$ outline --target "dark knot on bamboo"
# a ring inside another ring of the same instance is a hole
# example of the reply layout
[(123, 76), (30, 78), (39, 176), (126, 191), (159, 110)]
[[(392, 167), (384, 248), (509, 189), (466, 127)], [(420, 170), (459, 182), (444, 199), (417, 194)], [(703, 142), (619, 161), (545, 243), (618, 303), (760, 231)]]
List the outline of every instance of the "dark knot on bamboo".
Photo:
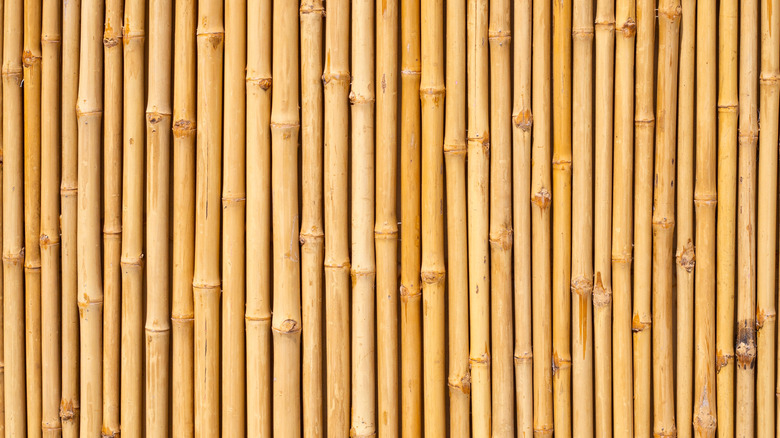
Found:
[(662, 7), (658, 9), (658, 15), (659, 19), (665, 19), (671, 22), (673, 22), (680, 19), (682, 14), (682, 6), (678, 3), (676, 4), (669, 4), (668, 7)]
[(173, 127), (172, 129), (174, 138), (182, 138), (187, 136), (196, 132), (196, 124), (194, 121), (182, 119), (179, 119), (173, 123)]
[(676, 260), (677, 264), (687, 272), (690, 273), (692, 272), (695, 266), (695, 248), (693, 242), (689, 238), (682, 248), (680, 248), (676, 255)]
[(737, 366), (742, 369), (753, 369), (756, 355), (755, 321), (751, 320), (741, 321), (739, 323), (735, 353), (736, 353)]
[(612, 293), (610, 288), (605, 287), (602, 280), (602, 276), (601, 272), (596, 272), (595, 277), (593, 291), (593, 304), (594, 308), (604, 308), (610, 305), (612, 300)]
[(419, 299), (422, 293), (420, 288), (410, 287), (402, 284), (399, 288), (399, 292), (400, 298), (402, 303), (407, 303), (415, 299)]
[(39, 244), (42, 250), (47, 248), (59, 246), (60, 243), (58, 235), (52, 238), (46, 234), (41, 234), (39, 240)]
[[(165, 120), (171, 118), (171, 112), (166, 113), (157, 111), (150, 111), (146, 113), (147, 122), (152, 125), (156, 125)], [(152, 129), (156, 128), (153, 126)]]
[(642, 332), (651, 327), (652, 323), (652, 319), (648, 317), (645, 321), (640, 317), (639, 313), (634, 313), (632, 320), (632, 333), (638, 333)]
[(576, 277), (571, 280), (570, 289), (573, 295), (584, 298), (590, 297), (593, 291), (593, 285), (592, 281), (581, 275)]
[(531, 364), (533, 360), (533, 354), (530, 350), (526, 352), (516, 352), (513, 357), (514, 364), (518, 366), (525, 364)]
[(466, 371), (462, 376), (451, 376), (448, 380), (448, 385), (451, 390), (459, 392), (466, 395), (470, 394), (471, 384), (471, 376), (470, 372)]
[(78, 401), (63, 399), (61, 399), (60, 406), (59, 414), (60, 418), (63, 423), (70, 423), (74, 421), (77, 417), (78, 407)]
[(245, 80), (246, 84), (256, 86), (260, 88), (261, 90), (266, 91), (271, 88), (272, 84), (272, 77), (259, 77), (247, 75)]
[(524, 132), (529, 132), (533, 125), (533, 117), (532, 113), (530, 109), (526, 108), (527, 109), (522, 110), (513, 116), (513, 122), (516, 128), (520, 128)]
[(632, 16), (627, 19), (627, 20), (616, 29), (624, 38), (631, 38), (635, 36), (636, 30), (636, 23)]
[(551, 194), (546, 188), (542, 187), (540, 190), (531, 197), (531, 202), (537, 206), (542, 211), (546, 210), (549, 206), (551, 202)]
[(759, 332), (764, 326), (767, 321), (772, 322), (776, 321), (776, 315), (775, 311), (767, 311), (759, 308), (756, 313), (756, 328)]
[(277, 327), (273, 327), (272, 329), (275, 333), (284, 334), (296, 334), (301, 332), (301, 324), (297, 321), (293, 319), (286, 319)]
[(563, 358), (558, 355), (555, 351), (552, 358), (552, 375), (555, 376), (560, 370), (565, 369), (571, 368), (571, 358)]
[(725, 354), (719, 349), (716, 355), (716, 373), (719, 373), (722, 368), (726, 367), (729, 363), (733, 361), (735, 356), (732, 354)]
[(40, 55), (35, 55), (29, 50), (24, 50), (22, 58), (22, 63), (24, 68), (29, 68), (36, 64), (40, 63), (42, 58)]

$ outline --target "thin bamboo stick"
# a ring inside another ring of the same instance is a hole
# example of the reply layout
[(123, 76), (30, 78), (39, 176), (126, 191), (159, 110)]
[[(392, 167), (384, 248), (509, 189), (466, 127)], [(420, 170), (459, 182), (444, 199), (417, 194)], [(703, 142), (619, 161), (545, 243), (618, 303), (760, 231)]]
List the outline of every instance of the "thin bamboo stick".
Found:
[[(0, 2), (0, 66), (0, 100), (0, 196), (2, 196), (3, 172), (3, 165), (2, 161), (3, 151), (3, 121), (4, 117), (3, 102), (4, 74), (2, 74), (4, 65), (3, 52), (4, 46), (3, 42), (4, 36), (4, 2)], [(4, 335), (0, 332), (0, 436), (5, 436), (5, 405), (4, 401), (5, 389), (5, 379), (4, 375), (5, 371), (4, 350)], [(3, 273), (4, 269), (0, 269), (0, 331), (4, 327), (3, 307), (2, 302), (3, 297), (4, 281)], [(0, 248), (5, 248), (3, 245), (3, 202), (0, 202)]]
[[(323, 314), (322, 310), (323, 290), (324, 239), (323, 228), (323, 94), (321, 77), (322, 73), (323, 25), (324, 8), (322, 0), (303, 0), (300, 7), (301, 43), (302, 162), (301, 166), (302, 210), (300, 237), (301, 247), (301, 276), (303, 340), (303, 432), (305, 437), (319, 438), (325, 434), (323, 391)], [(397, 258), (393, 252), (393, 268)], [(394, 348), (396, 343), (386, 339)]]
[(83, 2), (81, 25), (80, 75), (79, 79), (77, 108), (78, 126), (78, 250), (78, 299), (81, 333), (81, 435), (94, 437), (101, 435), (102, 417), (102, 322), (103, 313), (102, 268), (101, 259), (100, 166), (93, 163), (99, 163), (101, 151), (102, 129), (103, 54), (102, 33), (104, 23), (103, 2), (95, 0)]
[[(377, 0), (375, 5), (377, 18), (376, 40), (377, 44), (376, 83), (381, 85), (376, 90), (376, 221), (374, 232), (375, 236), (377, 274), (376, 280), (377, 292), (376, 316), (377, 320), (377, 346), (378, 434), (384, 437), (395, 438), (399, 437), (399, 380), (398, 327), (398, 232), (396, 207), (397, 203), (397, 178), (398, 131), (397, 124), (398, 94), (398, 0)], [(321, 102), (321, 94), (317, 94), (316, 102)], [(316, 145), (321, 148), (321, 137)], [(321, 216), (316, 224), (321, 227)], [(316, 127), (321, 126), (321, 116)], [(317, 155), (319, 164), (322, 155)], [(317, 48), (318, 56), (321, 48)]]
[(635, 107), (634, 134), (635, 145), (634, 174), (634, 245), (633, 312), (632, 323), (633, 337), (634, 411), (633, 415), (635, 436), (642, 437), (652, 436), (652, 253), (653, 164), (655, 120), (654, 116), (655, 28), (656, 7), (655, 0), (638, 0), (636, 10), (637, 24), (636, 47)]
[(146, 230), (148, 267), (146, 288), (147, 292), (146, 308), (145, 343), (146, 348), (145, 431), (150, 436), (164, 437), (168, 435), (169, 413), (170, 321), (170, 276), (169, 272), (170, 248), (169, 243), (170, 209), (170, 159), (172, 119), (171, 96), (171, 44), (173, 4), (171, 0), (150, 0), (149, 7), (149, 96), (146, 110), (148, 159), (146, 176), (147, 184), (147, 203)]
[(533, 133), (531, 181), (532, 223), (532, 269), (533, 313), (533, 317), (534, 429), (534, 437), (553, 437), (552, 363), (551, 290), (551, 223), (550, 219), (551, 185), (551, 125), (550, 96), (551, 78), (550, 51), (551, 4), (544, 0), (534, 0), (533, 15), (533, 74), (532, 78), (534, 123)]
[(41, 360), (44, 365), (42, 379), (42, 437), (59, 437), (63, 434), (59, 414), (59, 407), (61, 396), (61, 318), (60, 295), (61, 291), (60, 272), (60, 231), (59, 227), (60, 203), (59, 193), (60, 179), (60, 156), (61, 120), (60, 105), (61, 91), (60, 87), (61, 73), (60, 65), (61, 53), (61, 2), (57, 0), (45, 0), (43, 4), (42, 17), (42, 65), (41, 164), (41, 225), (39, 239), (42, 256), (41, 280), (42, 280), (41, 300), (42, 341)]
[(696, 61), (697, 65), (696, 118), (696, 185), (695, 190), (697, 259), (695, 304), (695, 341), (696, 351), (693, 425), (695, 436), (702, 438), (715, 436), (717, 426), (715, 357), (715, 318), (716, 312), (715, 289), (716, 226), (717, 184), (716, 175), (717, 145), (716, 134), (717, 96), (716, 92), (717, 70), (717, 38), (711, 30), (717, 28), (716, 0), (703, 0), (697, 12), (697, 42)]
[(756, 335), (755, 331), (756, 301), (756, 175), (757, 144), (759, 132), (757, 99), (758, 89), (758, 32), (756, 24), (759, 17), (759, 8), (756, 0), (745, 0), (740, 3), (739, 105), (738, 202), (737, 231), (737, 288), (738, 292), (737, 305), (737, 333), (735, 347), (737, 370), (736, 407), (736, 436), (740, 438), (753, 437), (755, 433), (755, 383)]
[(4, 375), (5, 432), (10, 436), (24, 436), (26, 432), (25, 372), (24, 365), (25, 333), (24, 320), (20, 317), (24, 312), (24, 273), (23, 269), (24, 247), (24, 221), (23, 174), (24, 156), (23, 141), (24, 123), (23, 112), (19, 110), (23, 104), (22, 72), (23, 35), (23, 2), (13, 1), (4, 5), (4, 30), (2, 75), (3, 83), (3, 159), (4, 163), (3, 182), (3, 254), (4, 280), (3, 314), (15, 317), (3, 318)]
[[(532, 51), (532, 1), (526, 0), (514, 4), (514, 18), (513, 83), (514, 87), (513, 104), (513, 184), (512, 206), (513, 210), (514, 284), (514, 297), (515, 343), (514, 350), (517, 432), (518, 436), (529, 438), (533, 435), (533, 384), (532, 327), (531, 250), (531, 207), (527, 197), (531, 190), (531, 135), (533, 120), (531, 109)], [(450, 262), (451, 277), (457, 273), (456, 267)], [(448, 221), (448, 228), (453, 229), (452, 221)], [(453, 99), (450, 91), (448, 102)], [(452, 249), (452, 238), (448, 243)], [(450, 287), (450, 297), (454, 293)], [(454, 43), (448, 42), (448, 48)], [(465, 211), (462, 216), (466, 221)]]
[[(271, 288), (272, 284), (271, 239), (271, 150), (270, 127), (271, 95), (271, 44), (272, 2), (268, 0), (249, 0), (247, 12), (247, 71), (246, 76), (247, 100), (246, 163), (247, 167), (246, 254), (247, 271), (246, 308), (247, 411), (255, 414), (247, 416), (247, 436), (252, 437), (267, 437), (271, 435), (271, 381)], [(306, 329), (304, 336), (310, 331)]]
[(576, 438), (591, 438), (594, 432), (593, 363), (593, 316), (592, 312), (593, 240), (593, 89), (593, 78), (594, 0), (578, 0), (573, 3), (572, 40), (573, 49), (572, 78), (572, 109), (573, 175), (571, 216), (572, 220), (571, 237), (571, 307), (572, 343), (571, 347), (572, 367), (572, 436)]
[[(327, 407), (327, 421), (328, 437), (334, 438), (347, 436), (349, 432), (350, 416), (350, 336), (349, 285), (348, 194), (349, 113), (348, 88), (350, 83), (349, 70), (349, 43), (350, 5), (349, 0), (331, 0), (326, 10), (325, 68), (323, 78), (325, 103), (324, 134), (325, 147), (324, 158), (325, 227), (328, 231), (325, 236), (325, 254), (324, 267), (325, 273), (326, 331)], [(415, 415), (418, 411), (410, 411), (409, 416)], [(414, 275), (419, 278), (418, 272)]]

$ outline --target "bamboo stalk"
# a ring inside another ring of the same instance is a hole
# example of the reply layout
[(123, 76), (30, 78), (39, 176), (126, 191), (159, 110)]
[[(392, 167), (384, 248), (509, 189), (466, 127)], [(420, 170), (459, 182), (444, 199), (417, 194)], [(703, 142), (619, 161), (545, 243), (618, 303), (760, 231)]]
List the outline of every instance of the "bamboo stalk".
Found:
[[(349, 110), (348, 89), (350, 81), (349, 72), (349, 41), (350, 5), (348, 0), (332, 0), (326, 9), (325, 68), (323, 75), (324, 97), (324, 141), (325, 227), (328, 231), (325, 236), (325, 256), (324, 265), (325, 275), (326, 327), (327, 411), (328, 437), (334, 438), (348, 436), (350, 420), (350, 340), (349, 282), (348, 197)], [(410, 416), (418, 412), (411, 411)], [(419, 278), (419, 271), (414, 275)]]
[(696, 211), (696, 237), (698, 256), (696, 274), (695, 315), (696, 361), (693, 425), (696, 437), (714, 437), (717, 427), (715, 355), (715, 318), (716, 312), (715, 289), (716, 226), (717, 184), (716, 176), (717, 148), (716, 127), (717, 39), (711, 30), (717, 27), (716, 4), (715, 0), (704, 0), (697, 11), (698, 28), (696, 60), (697, 64), (696, 121), (696, 184), (694, 196)]
[(42, 285), (41, 296), (42, 345), (41, 356), (43, 366), (42, 385), (42, 419), (41, 428), (43, 437), (61, 437), (62, 431), (59, 410), (61, 395), (61, 318), (60, 295), (61, 291), (60, 272), (60, 231), (59, 227), (60, 203), (59, 193), (60, 179), (60, 155), (61, 117), (60, 106), (61, 90), (60, 86), (61, 74), (60, 64), (61, 54), (61, 2), (54, 0), (43, 1), (42, 20), (42, 80), (41, 149), (41, 225), (39, 237), (42, 258), (41, 281)]
[(171, 0), (151, 0), (149, 6), (149, 97), (146, 111), (148, 160), (146, 177), (147, 183), (147, 213), (146, 220), (147, 256), (148, 260), (145, 341), (146, 348), (145, 431), (150, 436), (163, 437), (168, 435), (169, 415), (169, 385), (170, 313), (169, 234), (170, 218), (170, 159), (172, 118), (171, 97), (171, 41), (173, 4)]
[[(513, 82), (514, 86), (513, 105), (513, 170), (513, 193), (512, 206), (513, 210), (514, 284), (514, 296), (515, 342), (514, 351), (517, 428), (517, 435), (529, 438), (533, 435), (533, 385), (532, 318), (531, 257), (531, 207), (527, 197), (531, 191), (531, 138), (533, 119), (531, 110), (532, 50), (532, 23), (533, 3), (529, 0), (514, 4), (514, 19)], [(458, 272), (457, 267), (450, 262), (451, 278)], [(448, 229), (453, 230), (452, 221), (448, 221)], [(448, 102), (453, 99), (450, 91)], [(448, 47), (452, 47), (454, 43), (448, 42)], [(465, 221), (466, 216), (465, 212), (461, 215)], [(452, 238), (448, 243), (452, 249)], [(454, 293), (450, 287), (450, 297)]]
[(532, 77), (534, 125), (533, 133), (531, 181), (532, 223), (532, 273), (533, 313), (533, 317), (534, 429), (534, 437), (553, 437), (552, 363), (551, 290), (551, 225), (550, 216), (551, 160), (550, 91), (551, 83), (550, 46), (551, 4), (544, 0), (534, 0), (533, 15), (533, 73)]
[(633, 355), (634, 425), (635, 436), (652, 436), (652, 250), (653, 167), (655, 120), (654, 116), (655, 30), (656, 4), (654, 0), (638, 0), (636, 11), (637, 23), (636, 46), (635, 108), (634, 133), (635, 146), (634, 173), (634, 246), (633, 311), (632, 324), (634, 347)]
[[(382, 85), (376, 89), (376, 222), (374, 231), (375, 237), (377, 274), (376, 280), (377, 292), (376, 316), (377, 320), (377, 346), (378, 434), (384, 437), (395, 438), (399, 436), (399, 388), (398, 319), (398, 232), (396, 207), (397, 203), (397, 176), (398, 130), (397, 126), (398, 90), (397, 72), (398, 62), (398, 0), (377, 0), (375, 7), (377, 18), (376, 40), (377, 44), (376, 83)], [(320, 216), (316, 225), (321, 228), (322, 221)], [(318, 29), (311, 33), (318, 35), (322, 31)], [(315, 127), (321, 126), (321, 115)], [(317, 102), (321, 102), (321, 94), (317, 94)], [(317, 164), (321, 162), (321, 155), (317, 155)], [(316, 52), (318, 61), (321, 47)], [(321, 137), (316, 144), (321, 148)]]
[(468, 0), (467, 23), (467, 92), (468, 110), (467, 114), (468, 156), (467, 162), (468, 242), (469, 297), (470, 361), (472, 381), (472, 433), (477, 438), (488, 437), (491, 433), (490, 319), (490, 293), (483, 293), (490, 290), (489, 249), (489, 123), (489, 65), (487, 41), (488, 37), (488, 0)]
[(572, 65), (572, 97), (572, 109), (573, 175), (571, 216), (572, 220), (571, 237), (571, 307), (572, 343), (571, 347), (572, 367), (572, 431), (575, 438), (592, 437), (594, 432), (593, 331), (592, 297), (593, 255), (593, 102), (593, 61), (594, 17), (593, 0), (577, 0), (572, 7), (572, 41), (574, 55)]
[[(3, 100), (4, 76), (4, 60), (2, 55), (4, 48), (4, 25), (5, 19), (3, 2), (0, 2), (0, 64), (3, 64), (0, 68), (0, 196), (2, 196), (3, 172), (3, 165), (2, 161), (3, 153), (3, 132), (4, 126), (3, 122), (4, 118)], [(4, 401), (5, 391), (5, 382), (4, 340), (4, 335), (0, 332), (0, 436), (5, 436), (5, 405)], [(4, 282), (3, 269), (0, 269), (0, 330), (4, 328), (3, 304), (1, 302), (3, 298)], [(0, 248), (5, 248), (3, 245), (3, 202), (0, 202)]]
[[(271, 239), (271, 188), (270, 184), (271, 156), (270, 121), (271, 101), (271, 44), (272, 2), (268, 0), (249, 0), (247, 12), (247, 71), (246, 76), (247, 100), (246, 163), (247, 167), (246, 254), (247, 271), (246, 308), (247, 411), (255, 414), (247, 416), (247, 436), (252, 437), (267, 437), (271, 435), (271, 393), (268, 389), (271, 384), (271, 288), (272, 284)], [(304, 99), (304, 110), (308, 100)], [(311, 331), (306, 329), (304, 336)]]
[[(301, 41), (302, 161), (301, 169), (302, 205), (301, 228), (300, 232), (302, 277), (301, 282), (303, 338), (303, 432), (305, 437), (319, 438), (325, 434), (323, 391), (323, 314), (322, 310), (323, 290), (324, 239), (323, 228), (323, 122), (322, 59), (323, 41), (322, 34), (324, 10), (322, 0), (303, 0), (300, 7)], [(393, 252), (393, 268), (397, 258)], [(386, 339), (394, 348), (396, 343)]]

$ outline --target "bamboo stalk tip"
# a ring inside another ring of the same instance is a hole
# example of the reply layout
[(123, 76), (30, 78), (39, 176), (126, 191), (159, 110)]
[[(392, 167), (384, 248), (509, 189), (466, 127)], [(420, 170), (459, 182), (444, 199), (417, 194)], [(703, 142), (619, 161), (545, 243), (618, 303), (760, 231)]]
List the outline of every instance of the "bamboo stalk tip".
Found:
[(532, 113), (530, 109), (525, 109), (513, 116), (513, 122), (515, 126), (520, 129), (524, 132), (528, 132), (531, 130), (533, 123), (533, 117)]
[(676, 256), (677, 264), (687, 272), (690, 273), (693, 271), (695, 264), (695, 248), (693, 243), (690, 238), (686, 243), (678, 252)]

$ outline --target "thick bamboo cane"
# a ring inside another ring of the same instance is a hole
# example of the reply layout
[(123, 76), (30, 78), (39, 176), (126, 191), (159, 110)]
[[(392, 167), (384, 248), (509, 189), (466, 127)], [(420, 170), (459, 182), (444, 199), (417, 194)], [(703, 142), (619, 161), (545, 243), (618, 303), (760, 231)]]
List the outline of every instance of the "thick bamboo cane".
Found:
[(24, 209), (23, 186), (24, 145), (23, 141), (24, 123), (23, 112), (19, 110), (23, 105), (22, 71), (23, 35), (23, 2), (13, 1), (4, 5), (4, 30), (2, 75), (3, 83), (3, 159), (4, 163), (3, 182), (3, 254), (4, 280), (3, 314), (15, 317), (3, 318), (4, 374), (5, 433), (10, 436), (24, 436), (26, 432), (26, 412), (24, 350), (25, 334), (24, 319), (20, 317), (24, 312), (24, 273), (23, 269), (24, 247)]
[(102, 32), (104, 23), (103, 2), (96, 0), (90, 0), (82, 3), (80, 69), (77, 107), (78, 127), (78, 250), (78, 300), (81, 334), (81, 436), (95, 437), (101, 435), (102, 417), (102, 339), (103, 307), (101, 249), (101, 203), (100, 166), (94, 164), (100, 162), (102, 134), (103, 70), (103, 55)]
[[(377, 18), (376, 41), (377, 56), (375, 82), (380, 85), (376, 90), (376, 221), (374, 229), (377, 273), (376, 281), (377, 355), (377, 380), (378, 402), (377, 408), (378, 434), (384, 437), (395, 438), (399, 437), (399, 391), (398, 316), (398, 253), (397, 194), (398, 130), (397, 124), (398, 94), (398, 0), (377, 0), (375, 5)], [(318, 103), (317, 110), (319, 115), (316, 127), (318, 135), (321, 124), (321, 107)], [(317, 209), (318, 218), (318, 228), (322, 225), (321, 210)], [(318, 93), (315, 102), (321, 102), (321, 92), (317, 89)], [(321, 137), (317, 137), (317, 147), (321, 149)], [(321, 152), (316, 155), (318, 166), (321, 161)], [(317, 47), (318, 60), (321, 47)], [(320, 10), (322, 4), (317, 0)]]
[(43, 4), (42, 17), (42, 63), (41, 166), (41, 226), (39, 240), (42, 254), (41, 327), (42, 333), (41, 358), (43, 366), (42, 385), (42, 421), (41, 426), (44, 438), (62, 436), (62, 429), (59, 414), (59, 407), (61, 396), (61, 318), (60, 295), (61, 291), (60, 272), (60, 205), (59, 188), (60, 184), (61, 122), (60, 116), (61, 82), (61, 2), (57, 0), (45, 0)]
[(148, 158), (146, 176), (147, 186), (146, 245), (148, 262), (145, 337), (146, 354), (145, 421), (145, 431), (148, 436), (164, 437), (168, 435), (169, 417), (170, 317), (170, 275), (169, 271), (170, 255), (169, 237), (170, 215), (170, 160), (172, 119), (171, 96), (171, 85), (173, 4), (172, 0), (150, 0), (149, 7), (149, 96), (146, 111)]
[[(324, 252), (323, 207), (323, 119), (322, 62), (323, 36), (322, 32), (324, 11), (322, 0), (303, 0), (300, 7), (301, 47), (302, 162), (301, 166), (302, 204), (300, 237), (301, 247), (301, 285), (303, 337), (303, 382), (303, 433), (305, 437), (320, 438), (325, 433), (323, 391), (323, 274)], [(395, 252), (393, 252), (393, 268), (396, 262)], [(395, 343), (386, 338), (379, 339), (385, 339), (395, 347)]]
[[(4, 337), (2, 331), (0, 333), (0, 436), (5, 436), (5, 405), (4, 401), (5, 389), (5, 383), (4, 372), (5, 368), (4, 355)], [(3, 152), (3, 102), (4, 75), (1, 73), (5, 71), (0, 66), (0, 196), (2, 196), (3, 170), (2, 158)], [(3, 52), (4, 24), (4, 5), (0, 1), (0, 65), (4, 66)], [(3, 279), (3, 269), (0, 269), (0, 331), (4, 326), (3, 319), (3, 306), (2, 302), (4, 282)], [(2, 234), (3, 236), (3, 211), (2, 202), (0, 202), (0, 248), (4, 248)]]
[[(349, 271), (348, 198), (349, 108), (348, 93), (350, 80), (349, 73), (349, 43), (350, 5), (349, 0), (332, 0), (326, 9), (325, 66), (323, 77), (325, 105), (324, 134), (325, 149), (324, 158), (325, 227), (328, 231), (325, 236), (325, 258), (324, 262), (326, 295), (326, 368), (328, 372), (327, 385), (327, 421), (328, 437), (337, 438), (348, 436), (350, 420), (350, 345)], [(418, 411), (410, 411), (409, 416), (417, 415)], [(419, 279), (419, 269), (415, 276)]]
[(534, 123), (533, 132), (531, 181), (532, 223), (532, 265), (533, 317), (534, 429), (534, 437), (553, 437), (552, 337), (551, 272), (551, 223), (550, 219), (551, 187), (551, 113), (550, 109), (551, 85), (551, 48), (550, 44), (551, 4), (544, 0), (534, 0), (533, 15), (533, 73), (532, 78)]
[(472, 433), (477, 438), (489, 437), (491, 433), (490, 316), (489, 215), (489, 103), (488, 0), (468, 0), (467, 23), (467, 94), (468, 108), (467, 119), (468, 146), (467, 172), (469, 303), (470, 362), (472, 381)]
[(694, 197), (696, 212), (696, 231), (697, 253), (695, 304), (695, 369), (693, 425), (694, 433), (697, 438), (714, 438), (717, 426), (715, 356), (715, 324), (716, 312), (715, 289), (716, 228), (717, 182), (716, 178), (717, 148), (716, 126), (717, 104), (717, 37), (712, 31), (717, 27), (716, 0), (702, 0), (697, 12), (697, 37), (696, 61), (697, 65), (696, 116), (696, 183)]
[(352, 71), (352, 88), (350, 93), (351, 111), (351, 206), (352, 304), (352, 403), (350, 436), (369, 437), (376, 434), (376, 400), (374, 296), (376, 272), (375, 255), (373, 236), (374, 214), (374, 34), (374, 5), (372, 0), (353, 0), (351, 59)]
[[(514, 87), (513, 100), (513, 170), (513, 192), (512, 196), (514, 253), (513, 271), (514, 275), (514, 299), (515, 341), (514, 350), (517, 432), (518, 436), (531, 438), (533, 431), (533, 369), (532, 346), (532, 300), (531, 277), (531, 206), (527, 199), (531, 189), (531, 134), (533, 119), (531, 111), (532, 49), (532, 0), (525, 0), (514, 4), (514, 16), (513, 83)], [(455, 266), (450, 262), (451, 277), (457, 273)], [(452, 221), (448, 221), (448, 228), (452, 230)], [(448, 243), (452, 249), (452, 238)], [(454, 43), (448, 42), (448, 48)], [(450, 296), (454, 293), (450, 287)], [(462, 216), (466, 221), (465, 211)]]
[[(268, 0), (249, 0), (247, 12), (247, 71), (246, 75), (247, 101), (246, 162), (247, 166), (246, 255), (247, 271), (246, 310), (247, 412), (254, 413), (247, 416), (247, 436), (252, 437), (267, 437), (271, 435), (271, 380), (271, 293), (272, 279), (271, 244), (271, 150), (270, 127), (271, 95), (271, 44), (272, 2)], [(307, 102), (304, 98), (304, 111)], [(304, 336), (310, 331), (306, 329)]]
[(593, 89), (594, 0), (575, 0), (572, 7), (572, 43), (574, 55), (572, 65), (572, 98), (572, 112), (573, 175), (571, 216), (572, 220), (571, 237), (571, 312), (572, 340), (571, 347), (572, 369), (572, 436), (576, 438), (592, 438), (594, 433), (593, 362), (593, 316), (592, 311), (593, 239)]
[(740, 3), (739, 106), (738, 201), (737, 232), (737, 288), (738, 292), (737, 305), (737, 332), (735, 349), (737, 369), (736, 408), (736, 436), (741, 438), (755, 436), (755, 380), (756, 338), (755, 328), (756, 304), (756, 174), (757, 142), (759, 133), (757, 96), (758, 92), (758, 28), (759, 8), (756, 0), (745, 0)]
[(655, 0), (637, 0), (636, 14), (637, 20), (635, 75), (634, 150), (634, 229), (633, 312), (632, 322), (633, 338), (633, 372), (634, 410), (633, 415), (635, 436), (645, 437), (652, 435), (652, 221), (653, 195), (653, 165), (655, 118), (654, 114), (655, 36), (655, 26), (656, 8)]
[(173, 212), (172, 305), (171, 319), (172, 333), (172, 404), (172, 424), (173, 436), (179, 438), (190, 438), (194, 436), (193, 339), (194, 311), (192, 282), (194, 257), (195, 189), (196, 85), (195, 35), (196, 23), (196, 0), (175, 0), (174, 36), (173, 93)]

